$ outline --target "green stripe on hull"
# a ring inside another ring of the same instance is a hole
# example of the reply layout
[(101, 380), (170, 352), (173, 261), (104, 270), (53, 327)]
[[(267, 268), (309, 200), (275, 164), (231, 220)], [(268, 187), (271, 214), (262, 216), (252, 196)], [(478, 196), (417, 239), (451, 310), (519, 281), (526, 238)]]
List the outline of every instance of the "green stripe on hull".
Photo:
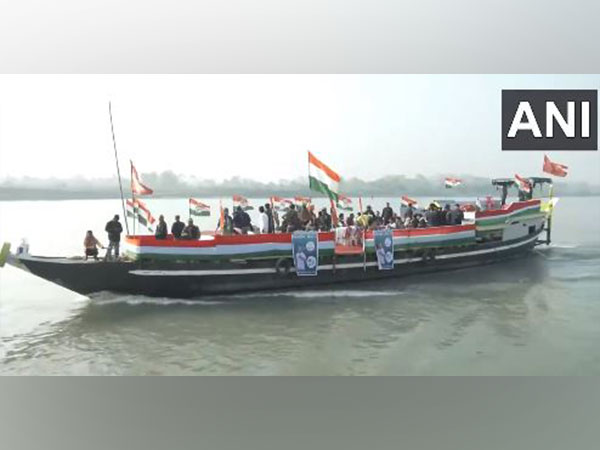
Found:
[(524, 211), (524, 212), (498, 218), (484, 220), (478, 219), (476, 222), (476, 227), (478, 231), (487, 229), (492, 228), (502, 228), (506, 225), (511, 221), (515, 219), (531, 219), (542, 218), (547, 215), (544, 213), (540, 213), (537, 211), (533, 213), (530, 211)]

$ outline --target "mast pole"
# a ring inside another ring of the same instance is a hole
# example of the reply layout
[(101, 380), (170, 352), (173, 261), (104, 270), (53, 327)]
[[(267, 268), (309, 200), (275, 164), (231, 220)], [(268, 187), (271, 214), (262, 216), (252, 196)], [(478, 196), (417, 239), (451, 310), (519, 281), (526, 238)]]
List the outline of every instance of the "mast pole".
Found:
[(122, 205), (123, 215), (126, 227), (126, 231), (129, 236), (129, 230), (124, 198), (121, 178), (118, 158), (116, 142), (113, 123), (111, 102), (109, 100), (109, 113), (113, 143), (114, 153), (119, 184), (121, 200)]

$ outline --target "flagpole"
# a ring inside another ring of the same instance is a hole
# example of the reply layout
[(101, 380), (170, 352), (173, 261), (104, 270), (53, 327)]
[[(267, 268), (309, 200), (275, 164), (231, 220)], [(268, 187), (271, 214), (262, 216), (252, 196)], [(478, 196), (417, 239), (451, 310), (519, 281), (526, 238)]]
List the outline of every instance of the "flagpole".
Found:
[(124, 198), (121, 178), (118, 158), (116, 142), (113, 123), (111, 102), (109, 100), (109, 113), (111, 128), (113, 143), (114, 153), (117, 171), (119, 183), (120, 192), (123, 214), (124, 220), (125, 222), (127, 235), (129, 235), (129, 230)]

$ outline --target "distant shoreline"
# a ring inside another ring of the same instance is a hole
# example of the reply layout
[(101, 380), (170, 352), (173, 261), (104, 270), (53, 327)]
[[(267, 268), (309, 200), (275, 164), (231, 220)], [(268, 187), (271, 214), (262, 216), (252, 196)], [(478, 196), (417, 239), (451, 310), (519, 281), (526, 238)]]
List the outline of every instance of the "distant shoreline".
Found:
[[(158, 173), (143, 174), (143, 181), (154, 190), (153, 198), (179, 198), (192, 196), (198, 198), (226, 198), (236, 194), (248, 197), (266, 198), (276, 195), (286, 198), (301, 196), (322, 197), (317, 193), (309, 190), (306, 177), (302, 177), (274, 182), (265, 182), (233, 176), (229, 179), (221, 181), (185, 177), (169, 171)], [(450, 189), (444, 187), (443, 176), (421, 176), (409, 177), (402, 175), (394, 175), (368, 181), (357, 178), (342, 179), (339, 191), (350, 197), (399, 197), (403, 195), (427, 197), (480, 197), (490, 194), (497, 196), (501, 193), (491, 184), (491, 179), (468, 175), (457, 176), (464, 182), (460, 186)], [(87, 179), (80, 177), (66, 179), (50, 178), (32, 178), (25, 177), (0, 180), (0, 201), (120, 199), (119, 184), (117, 178)], [(558, 197), (576, 196), (591, 197), (600, 195), (600, 185), (584, 181), (572, 181), (565, 179), (554, 179), (554, 191)], [(125, 178), (123, 182), (123, 190), (127, 197), (129, 193), (129, 179)]]
[[(96, 193), (71, 193), (47, 191), (43, 193), (24, 192), (19, 194), (9, 193), (5, 193), (0, 188), (0, 201), (6, 202), (11, 201), (63, 201), (76, 200), (103, 200), (120, 199), (120, 195)], [(360, 195), (364, 198), (376, 197), (385, 198), (400, 198), (401, 194), (416, 197), (437, 197), (441, 198), (464, 197), (483, 197), (487, 193), (473, 194), (449, 190), (436, 193), (413, 193), (409, 192), (405, 193), (364, 193)], [(225, 193), (221, 196), (184, 193), (175, 193), (167, 195), (154, 195), (147, 198), (156, 199), (174, 199), (192, 197), (204, 199), (210, 199), (229, 198), (234, 194)], [(600, 193), (581, 193), (573, 192), (565, 193), (555, 192), (555, 196), (560, 197), (599, 197)], [(239, 192), (249, 198), (268, 198), (271, 196), (263, 193), (245, 193), (242, 191)], [(270, 195), (278, 195), (287, 198), (293, 198), (295, 194), (289, 194), (278, 193)], [(325, 196), (302, 193), (306, 196), (314, 198), (325, 198)], [(359, 195), (348, 194), (356, 199)], [(126, 193), (126, 198), (131, 197)]]

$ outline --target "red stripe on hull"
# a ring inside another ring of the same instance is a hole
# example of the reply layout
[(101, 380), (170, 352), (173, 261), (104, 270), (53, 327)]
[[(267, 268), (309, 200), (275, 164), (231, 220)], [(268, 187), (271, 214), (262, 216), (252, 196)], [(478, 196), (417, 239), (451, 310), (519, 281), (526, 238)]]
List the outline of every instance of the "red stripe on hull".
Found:
[(533, 206), (542, 204), (539, 199), (535, 199), (526, 201), (518, 202), (513, 202), (505, 209), (482, 211), (476, 213), (476, 218), (489, 217), (508, 214), (513, 212)]
[[(279, 233), (275, 234), (239, 235), (215, 235), (213, 240), (176, 240), (170, 234), (167, 239), (158, 240), (153, 236), (127, 236), (125, 239), (128, 244), (136, 246), (151, 247), (194, 248), (206, 248), (213, 247), (217, 245), (236, 245), (270, 243), (291, 243), (291, 233)], [(473, 230), (475, 230), (475, 225), (459, 225), (455, 226), (448, 226), (393, 230), (394, 236), (401, 237), (432, 235), (444, 235)], [(334, 232), (318, 232), (320, 242), (334, 241)], [(366, 232), (367, 239), (373, 239), (373, 232), (370, 230)]]

